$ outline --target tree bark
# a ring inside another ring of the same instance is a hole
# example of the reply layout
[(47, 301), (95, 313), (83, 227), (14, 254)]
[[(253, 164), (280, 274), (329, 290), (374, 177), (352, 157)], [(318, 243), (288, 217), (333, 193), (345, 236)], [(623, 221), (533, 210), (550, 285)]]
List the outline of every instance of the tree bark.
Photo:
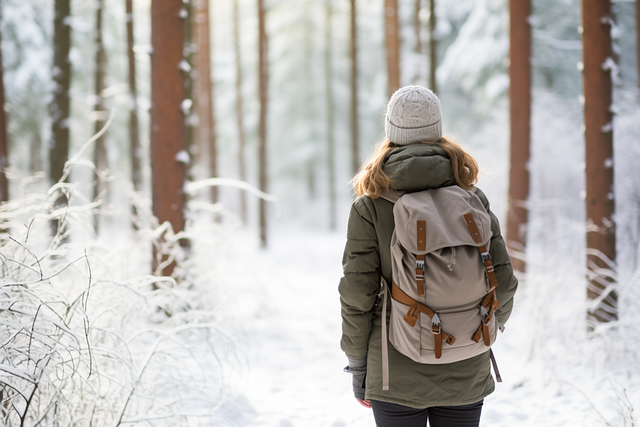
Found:
[(613, 270), (616, 257), (615, 240), (613, 161), (613, 118), (610, 108), (612, 101), (612, 89), (611, 72), (614, 65), (612, 58), (613, 54), (610, 31), (613, 24), (609, 0), (582, 0), (583, 83), (584, 89), (586, 184), (586, 207), (587, 231), (586, 235), (588, 280), (587, 296), (589, 300), (601, 300), (595, 306), (588, 310), (587, 317), (588, 327), (593, 328), (597, 322), (607, 322), (617, 320), (618, 314), (617, 293), (609, 287), (613, 282)]
[(350, 112), (351, 118), (351, 140), (352, 162), (352, 171), (353, 175), (357, 174), (359, 167), (359, 128), (358, 105), (358, 84), (357, 79), (358, 75), (357, 52), (357, 30), (356, 19), (357, 15), (356, 0), (350, 0), (351, 7), (350, 12), (350, 29), (351, 33), (350, 40), (350, 51), (351, 63), (350, 74), (351, 96), (351, 108)]
[(385, 23), (386, 45), (387, 72), (388, 74), (388, 96), (390, 97), (394, 92), (400, 88), (399, 50), (399, 42), (397, 6), (397, 0), (385, 0)]
[[(238, 163), (239, 177), (241, 181), (247, 182), (245, 158), (245, 143), (244, 120), (242, 87), (243, 83), (243, 78), (240, 43), (240, 22), (238, 0), (233, 0), (233, 24), (234, 48), (236, 71), (236, 80), (235, 84), (236, 96), (236, 112), (238, 139)], [(241, 215), (242, 221), (246, 224), (248, 220), (248, 213), (246, 191), (240, 190)]]
[(184, 96), (185, 101), (181, 106), (184, 117), (186, 134), (186, 149), (189, 158), (187, 166), (186, 179), (191, 181), (195, 180), (194, 173), (194, 169), (196, 165), (194, 158), (198, 153), (198, 147), (195, 137), (198, 132), (195, 117), (196, 107), (199, 97), (194, 97), (194, 86), (195, 82), (194, 75), (196, 72), (194, 69), (194, 45), (193, 40), (195, 27), (193, 4), (200, 0), (182, 0), (183, 6), (183, 10), (181, 16), (183, 19), (183, 59), (182, 66), (183, 74)]
[(333, 231), (336, 227), (336, 203), (335, 163), (334, 112), (333, 82), (332, 39), (332, 7), (331, 0), (325, 0), (325, 75), (327, 130), (327, 160), (328, 176), (329, 198), (329, 228)]
[[(104, 89), (105, 69), (105, 52), (102, 33), (103, 23), (103, 9), (105, 5), (104, 0), (96, 0), (96, 28), (95, 45), (96, 49), (95, 60), (95, 83), (94, 87), (95, 91), (94, 117), (95, 121), (94, 134), (97, 134), (102, 128), (105, 122), (105, 109), (104, 100), (102, 93)], [(105, 181), (101, 178), (101, 174), (105, 172), (107, 168), (107, 157), (104, 134), (95, 141), (94, 160), (94, 164), (96, 168), (96, 183), (94, 187), (94, 201), (99, 199), (102, 196), (106, 197), (105, 191), (107, 186)], [(99, 211), (94, 217), (94, 227), (97, 233), (99, 229)]]
[(141, 163), (142, 153), (140, 148), (138, 123), (137, 106), (136, 66), (135, 63), (133, 23), (133, 7), (132, 0), (126, 0), (127, 34), (127, 46), (129, 75), (130, 105), (130, 146), (131, 168), (131, 175), (134, 191), (140, 191), (142, 188), (142, 176)]
[[(4, 69), (2, 59), (2, 51), (0, 48), (0, 202), (7, 201), (9, 200), (9, 196), (8, 183), (5, 171), (5, 169), (8, 165), (8, 156), (9, 148), (6, 113), (4, 109), (5, 100), (4, 81), (3, 74), (4, 76)], [(2, 40), (1, 33), (0, 35), (0, 45)]]
[(70, 105), (69, 92), (71, 80), (71, 64), (69, 58), (69, 54), (71, 42), (71, 28), (68, 22), (70, 15), (70, 0), (55, 0), (54, 29), (53, 99), (50, 107), (50, 111), (52, 124), (51, 139), (49, 146), (49, 155), (50, 165), (49, 176), (52, 184), (58, 182), (63, 175), (64, 165), (68, 158), (69, 140), (69, 121)]
[(430, 11), (428, 24), (429, 30), (429, 87), (435, 94), (437, 91), (437, 82), (436, 78), (437, 64), (437, 35), (436, 30), (437, 18), (435, 10), (435, 0), (429, 0)]
[[(209, 4), (209, 0), (196, 0), (196, 13), (195, 17), (198, 49), (197, 71), (198, 79), (198, 97), (199, 139), (198, 146), (201, 147), (205, 145), (208, 147), (209, 169), (210, 178), (218, 176), (217, 169), (217, 156), (213, 94), (214, 88), (211, 80), (210, 35)], [(217, 186), (211, 187), (211, 199), (213, 203), (217, 203), (218, 195)], [(199, 153), (202, 148), (198, 148)]]
[[(258, 48), (259, 46), (259, 63), (258, 65), (260, 109), (259, 122), (259, 159), (258, 163), (259, 171), (259, 186), (261, 191), (267, 192), (267, 119), (268, 97), (268, 41), (266, 32), (264, 0), (258, 0), (258, 11), (259, 33)], [(267, 246), (267, 229), (266, 204), (265, 200), (260, 199), (259, 204), (260, 240), (262, 248)]]
[[(414, 52), (417, 58), (422, 55), (422, 45), (421, 34), (422, 30), (420, 20), (420, 12), (422, 5), (422, 0), (414, 0), (413, 26), (415, 41)], [(415, 68), (415, 73), (413, 77), (413, 84), (419, 84), (421, 78), (422, 68), (419, 62)]]
[(530, 0), (510, 0), (510, 64), (509, 68), (510, 84), (509, 94), (510, 104), (510, 166), (509, 189), (509, 202), (506, 239), (508, 248), (511, 254), (514, 270), (524, 272), (525, 268), (524, 254), (525, 254), (528, 211), (526, 204), (529, 196), (529, 174), (528, 167), (530, 148), (531, 85), (531, 67), (530, 63), (531, 49), (530, 26), (528, 20), (531, 11)]
[[(184, 98), (184, 77), (180, 67), (183, 60), (183, 23), (180, 17), (182, 3), (172, 0), (154, 0), (151, 4), (151, 40), (153, 52), (151, 59), (151, 133), (150, 144), (151, 152), (152, 196), (153, 212), (161, 224), (168, 220), (176, 233), (184, 229), (185, 196), (183, 192), (186, 170), (186, 136), (185, 121), (181, 109), (181, 105)], [(162, 270), (161, 274), (170, 275), (175, 265), (171, 264)], [(159, 259), (154, 252), (154, 272), (163, 259)]]

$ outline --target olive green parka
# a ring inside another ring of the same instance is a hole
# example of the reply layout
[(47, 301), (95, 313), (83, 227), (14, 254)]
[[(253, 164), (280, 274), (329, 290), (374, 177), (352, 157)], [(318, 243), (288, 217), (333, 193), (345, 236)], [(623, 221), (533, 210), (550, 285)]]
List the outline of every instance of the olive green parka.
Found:
[[(401, 354), (389, 343), (389, 359), (390, 387), (388, 391), (382, 391), (382, 378), (381, 327), (382, 303), (379, 295), (381, 275), (391, 284), (390, 240), (394, 229), (393, 203), (381, 198), (373, 199), (367, 196), (360, 196), (352, 204), (348, 223), (347, 240), (343, 258), (343, 276), (339, 285), (342, 319), (341, 349), (352, 359), (367, 359), (366, 398), (389, 402), (417, 408), (464, 405), (479, 401), (491, 393), (495, 387), (491, 372), (489, 351), (475, 357), (454, 363), (433, 365), (418, 363)], [(395, 190), (413, 192), (455, 185), (450, 159), (441, 147), (423, 144), (412, 144), (393, 149), (386, 158), (383, 170), (388, 175)], [(474, 188), (475, 194), (480, 198), (490, 215), (492, 236), (490, 246), (490, 252), (499, 285), (496, 292), (500, 305), (495, 315), (499, 324), (504, 325), (510, 316), (517, 284), (496, 216), (490, 211), (487, 197), (478, 189)]]

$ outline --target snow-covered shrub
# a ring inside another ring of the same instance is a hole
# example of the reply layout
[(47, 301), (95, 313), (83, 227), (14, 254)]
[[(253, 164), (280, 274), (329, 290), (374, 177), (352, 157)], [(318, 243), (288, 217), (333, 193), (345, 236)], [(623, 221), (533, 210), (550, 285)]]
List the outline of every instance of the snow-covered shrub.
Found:
[[(198, 271), (179, 266), (182, 279), (179, 284), (172, 278), (148, 275), (152, 239), (159, 231), (143, 226), (134, 237), (114, 247), (95, 239), (77, 241), (96, 205), (77, 203), (72, 183), (60, 186), (69, 195), (69, 206), (54, 210), (55, 191), (9, 202), (1, 206), (2, 236), (0, 255), (0, 424), (14, 426), (47, 425), (184, 425), (200, 417), (212, 421), (227, 384), (223, 377), (223, 366), (234, 350), (228, 337), (217, 328), (217, 320), (202, 289), (195, 285), (204, 279), (198, 277)], [(196, 236), (165, 234), (164, 238), (172, 251), (179, 251), (176, 239)], [(50, 227), (52, 218), (58, 221), (57, 233), (51, 238)]]

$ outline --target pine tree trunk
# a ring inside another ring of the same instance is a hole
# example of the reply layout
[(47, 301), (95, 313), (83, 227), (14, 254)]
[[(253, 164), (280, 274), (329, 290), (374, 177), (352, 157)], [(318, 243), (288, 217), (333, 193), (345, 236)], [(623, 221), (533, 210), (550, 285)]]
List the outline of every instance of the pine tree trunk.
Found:
[(357, 30), (356, 19), (357, 15), (356, 0), (350, 0), (351, 7), (350, 12), (350, 28), (351, 32), (350, 39), (350, 51), (351, 63), (350, 74), (351, 96), (351, 140), (352, 162), (352, 171), (353, 175), (357, 174), (359, 167), (359, 128), (358, 105), (358, 84), (357, 79), (358, 75), (357, 56)]
[[(71, 43), (71, 27), (68, 23), (70, 15), (70, 0), (55, 0), (54, 23), (54, 52), (53, 75), (53, 101), (50, 105), (51, 123), (52, 121), (51, 139), (49, 146), (49, 175), (51, 184), (57, 183), (62, 177), (65, 163), (68, 159), (69, 145), (70, 104), (71, 64), (69, 58), (69, 54)], [(65, 205), (67, 201), (65, 194), (60, 194), (55, 203), (56, 208)], [(56, 231), (58, 227), (58, 222), (53, 220), (52, 227)]]
[[(7, 119), (4, 107), (5, 102), (4, 81), (3, 74), (4, 76), (4, 69), (2, 59), (2, 51), (0, 48), (0, 202), (7, 201), (9, 200), (8, 182), (6, 176), (5, 169), (8, 165), (8, 154), (9, 148), (7, 126)], [(2, 38), (0, 34), (0, 43), (1, 45)]]
[(608, 287), (613, 284), (614, 264), (616, 260), (614, 211), (613, 152), (613, 136), (612, 115), (610, 108), (612, 101), (612, 86), (611, 75), (613, 50), (610, 33), (613, 24), (609, 0), (582, 0), (583, 83), (584, 89), (586, 184), (586, 208), (587, 230), (586, 234), (588, 279), (587, 298), (601, 301), (587, 311), (588, 328), (593, 328), (599, 322), (617, 321), (618, 315), (617, 292)]
[[(106, 66), (105, 62), (105, 52), (102, 33), (103, 23), (103, 9), (105, 5), (104, 0), (96, 0), (96, 32), (95, 45), (96, 49), (95, 62), (95, 98), (94, 111), (95, 119), (94, 134), (96, 134), (103, 128), (105, 121), (105, 110), (104, 99), (102, 95), (104, 88), (105, 70)], [(106, 182), (101, 178), (101, 174), (105, 173), (107, 168), (107, 157), (104, 134), (95, 141), (94, 162), (96, 169), (96, 183), (94, 187), (94, 202), (100, 198), (106, 198)], [(99, 225), (99, 211), (94, 217), (94, 228), (98, 233)]]
[(133, 23), (133, 7), (132, 0), (126, 0), (127, 32), (127, 46), (129, 73), (130, 107), (130, 146), (131, 168), (131, 175), (134, 191), (140, 191), (142, 188), (142, 179), (141, 160), (142, 154), (140, 146), (139, 137), (137, 106), (136, 66), (135, 62)]
[[(420, 57), (422, 53), (421, 26), (419, 14), (420, 14), (422, 0), (414, 0), (414, 7), (413, 22), (415, 42), (414, 51), (417, 57)], [(415, 74), (413, 80), (414, 84), (419, 84), (421, 77), (421, 73), (422, 69), (419, 63), (417, 67), (416, 65)]]
[(194, 61), (193, 47), (194, 23), (195, 23), (194, 16), (193, 3), (200, 0), (182, 0), (183, 6), (183, 13), (181, 16), (183, 19), (183, 58), (182, 67), (183, 71), (184, 99), (191, 101), (190, 105), (188, 102), (182, 103), (182, 110), (184, 117), (186, 133), (186, 150), (189, 155), (189, 160), (187, 166), (186, 179), (190, 181), (195, 180), (194, 175), (194, 166), (195, 168), (194, 156), (197, 152), (198, 148), (195, 141), (196, 129), (194, 117), (195, 108), (194, 97), (194, 85), (195, 81), (194, 76), (195, 72), (193, 67)]
[(530, 12), (530, 0), (510, 0), (510, 65), (509, 69), (510, 81), (510, 127), (511, 131), (510, 142), (510, 163), (509, 204), (507, 220), (507, 245), (511, 254), (512, 264), (515, 271), (525, 272), (524, 256), (525, 252), (528, 212), (526, 204), (529, 196), (529, 174), (528, 167), (530, 147), (531, 85), (530, 57), (531, 53), (531, 38), (528, 20)]
[[(196, 13), (195, 17), (198, 49), (197, 71), (198, 79), (198, 92), (199, 142), (200, 148), (204, 145), (208, 146), (209, 170), (209, 177), (218, 177), (217, 168), (217, 156), (215, 126), (213, 92), (214, 88), (211, 79), (211, 63), (210, 54), (211, 50), (210, 39), (209, 0), (196, 0)], [(211, 199), (213, 203), (217, 203), (218, 195), (217, 186), (211, 187)]]
[(329, 198), (329, 228), (333, 231), (336, 227), (336, 198), (335, 167), (334, 114), (333, 82), (332, 43), (332, 7), (331, 0), (325, 0), (325, 76), (327, 128), (327, 160), (328, 176)]
[(436, 30), (437, 18), (435, 8), (435, 0), (429, 0), (430, 11), (428, 24), (429, 30), (429, 87), (435, 94), (437, 91), (437, 82), (436, 78), (437, 64), (437, 35)]
[[(151, 133), (150, 141), (151, 159), (153, 212), (161, 224), (168, 220), (176, 233), (184, 229), (185, 196), (183, 192), (187, 165), (183, 162), (186, 152), (186, 136), (185, 121), (181, 109), (181, 105), (184, 98), (184, 75), (180, 68), (183, 59), (183, 23), (180, 17), (182, 3), (172, 0), (154, 0), (151, 4), (151, 40), (153, 52), (151, 59)], [(163, 269), (161, 274), (170, 275), (175, 267), (171, 264)], [(154, 272), (164, 259), (159, 259), (154, 252)]]
[[(266, 31), (264, 0), (258, 0), (258, 11), (259, 33), (258, 48), (259, 46), (259, 71), (258, 69), (259, 81), (260, 115), (259, 120), (259, 160), (258, 164), (259, 170), (259, 187), (261, 191), (267, 192), (267, 119), (268, 97), (268, 41)], [(267, 231), (266, 204), (265, 200), (260, 199), (259, 204), (260, 239), (262, 248), (267, 246)]]
[[(243, 103), (242, 87), (243, 83), (243, 78), (240, 43), (240, 21), (238, 0), (233, 0), (233, 23), (234, 45), (236, 72), (236, 82), (235, 86), (236, 94), (236, 112), (238, 139), (238, 163), (239, 177), (241, 181), (247, 181), (245, 159), (245, 141)], [(246, 191), (240, 191), (241, 215), (242, 220), (246, 224), (248, 220), (248, 213)]]
[(397, 6), (397, 0), (385, 0), (385, 23), (386, 45), (386, 52), (388, 79), (388, 93), (389, 97), (400, 88), (399, 50), (399, 40)]

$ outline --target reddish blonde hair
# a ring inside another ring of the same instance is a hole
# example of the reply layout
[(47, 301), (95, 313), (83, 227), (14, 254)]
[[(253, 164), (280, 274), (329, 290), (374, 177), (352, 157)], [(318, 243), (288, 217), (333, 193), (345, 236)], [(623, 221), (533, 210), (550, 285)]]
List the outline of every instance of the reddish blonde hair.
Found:
[[(351, 181), (355, 192), (359, 196), (366, 195), (373, 199), (379, 198), (382, 192), (391, 188), (392, 184), (390, 179), (383, 170), (384, 162), (391, 151), (398, 147), (385, 138), (376, 147), (373, 153), (365, 162), (360, 170)], [(439, 142), (423, 142), (423, 144), (441, 147), (445, 152), (451, 161), (453, 174), (457, 185), (466, 190), (470, 190), (477, 181), (479, 171), (479, 167), (475, 159), (458, 144), (448, 139), (443, 137)]]

